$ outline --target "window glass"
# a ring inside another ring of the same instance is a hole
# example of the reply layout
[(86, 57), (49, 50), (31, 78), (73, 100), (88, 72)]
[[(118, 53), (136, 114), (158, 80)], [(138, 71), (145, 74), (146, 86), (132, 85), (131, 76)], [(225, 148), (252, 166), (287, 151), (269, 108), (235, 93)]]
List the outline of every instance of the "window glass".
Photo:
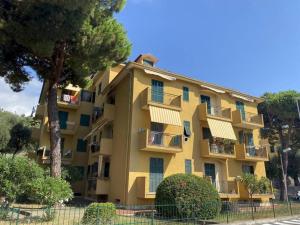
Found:
[(87, 141), (82, 139), (78, 139), (77, 142), (77, 152), (86, 152), (87, 145)]
[(189, 137), (191, 136), (190, 123), (190, 121), (184, 121), (184, 136)]
[(190, 159), (186, 159), (185, 162), (185, 173), (188, 174), (192, 174), (192, 163)]
[(183, 87), (183, 100), (185, 101), (189, 101), (189, 88), (187, 87)]
[(93, 94), (92, 92), (86, 90), (82, 90), (81, 93), (81, 101), (88, 102), (92, 102)]

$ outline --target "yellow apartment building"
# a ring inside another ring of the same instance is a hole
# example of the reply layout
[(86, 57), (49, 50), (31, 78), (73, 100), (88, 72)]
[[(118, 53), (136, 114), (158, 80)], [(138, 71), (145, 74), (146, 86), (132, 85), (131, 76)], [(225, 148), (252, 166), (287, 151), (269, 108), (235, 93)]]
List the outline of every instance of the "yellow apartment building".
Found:
[[(62, 138), (62, 163), (66, 166), (78, 167), (82, 174), (82, 180), (72, 184), (75, 195), (98, 201), (108, 201), (123, 204), (149, 204), (154, 201), (156, 188), (163, 178), (178, 173), (189, 173), (208, 178), (215, 186), (223, 200), (238, 201), (245, 201), (249, 199), (249, 194), (240, 181), (242, 173), (253, 173), (260, 177), (266, 175), (264, 162), (268, 160), (268, 145), (267, 141), (260, 139), (260, 130), (264, 125), (262, 114), (258, 114), (257, 107), (262, 99), (212, 84), (196, 80), (160, 69), (155, 66), (157, 59), (153, 55), (145, 54), (138, 57), (135, 61), (120, 65), (109, 70), (91, 77), (91, 85), (84, 90), (70, 85), (59, 90), (58, 101), (59, 114)], [(49, 164), (49, 130), (48, 126), (45, 91), (48, 84), (44, 84), (35, 116), (41, 120), (41, 126), (37, 135), (40, 147), (36, 157), (38, 162), (45, 165)], [(258, 201), (267, 201), (274, 196), (270, 194), (260, 194), (253, 197)]]

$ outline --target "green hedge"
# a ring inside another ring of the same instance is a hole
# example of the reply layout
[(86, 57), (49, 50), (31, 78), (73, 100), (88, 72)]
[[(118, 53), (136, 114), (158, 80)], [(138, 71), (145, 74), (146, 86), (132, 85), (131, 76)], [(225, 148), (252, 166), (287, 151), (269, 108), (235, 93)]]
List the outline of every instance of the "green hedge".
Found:
[(177, 174), (166, 178), (162, 182), (158, 187), (156, 193), (155, 205), (158, 212), (161, 216), (168, 217), (185, 218), (212, 219), (217, 216), (221, 209), (221, 201), (218, 193), (214, 186), (207, 180), (194, 175), (186, 174)]
[(114, 204), (110, 203), (93, 203), (89, 205), (85, 211), (82, 219), (81, 224), (86, 225), (90, 225), (107, 224), (111, 224), (111, 223), (113, 219), (116, 215), (116, 208)]

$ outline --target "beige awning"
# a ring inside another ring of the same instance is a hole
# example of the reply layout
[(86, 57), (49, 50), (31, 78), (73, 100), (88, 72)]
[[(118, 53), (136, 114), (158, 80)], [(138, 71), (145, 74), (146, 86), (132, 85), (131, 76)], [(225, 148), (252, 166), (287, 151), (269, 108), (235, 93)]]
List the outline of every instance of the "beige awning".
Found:
[(207, 120), (208, 122), (209, 127), (211, 131), (212, 136), (215, 137), (227, 139), (233, 140), (237, 140), (231, 123), (229, 122), (222, 121), (208, 118)]
[(217, 93), (221, 93), (222, 94), (227, 93), (225, 91), (212, 87), (205, 85), (201, 85), (201, 87), (208, 89)]
[(145, 73), (158, 76), (164, 79), (172, 81), (176, 80), (176, 78), (171, 76), (170, 76), (157, 72), (146, 69), (144, 69)]
[(163, 108), (153, 106), (149, 106), (150, 112), (151, 122), (161, 123), (166, 124), (180, 126), (182, 126), (181, 122), (180, 113), (179, 111)]
[(254, 99), (246, 97), (247, 96), (244, 96), (232, 93), (231, 95), (236, 98), (238, 98), (246, 101), (253, 102), (254, 102)]

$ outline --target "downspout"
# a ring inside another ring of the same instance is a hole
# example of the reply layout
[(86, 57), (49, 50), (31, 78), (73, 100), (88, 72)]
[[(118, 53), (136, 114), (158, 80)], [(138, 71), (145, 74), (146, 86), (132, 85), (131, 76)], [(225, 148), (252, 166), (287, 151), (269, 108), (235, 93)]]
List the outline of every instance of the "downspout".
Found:
[(128, 110), (128, 118), (127, 129), (126, 148), (125, 157), (126, 161), (125, 168), (124, 173), (125, 171), (125, 181), (124, 196), (124, 200), (127, 205), (128, 195), (128, 191), (129, 167), (130, 154), (131, 138), (131, 134), (132, 116), (132, 107), (133, 89), (133, 73), (131, 70), (129, 73), (129, 87)]

